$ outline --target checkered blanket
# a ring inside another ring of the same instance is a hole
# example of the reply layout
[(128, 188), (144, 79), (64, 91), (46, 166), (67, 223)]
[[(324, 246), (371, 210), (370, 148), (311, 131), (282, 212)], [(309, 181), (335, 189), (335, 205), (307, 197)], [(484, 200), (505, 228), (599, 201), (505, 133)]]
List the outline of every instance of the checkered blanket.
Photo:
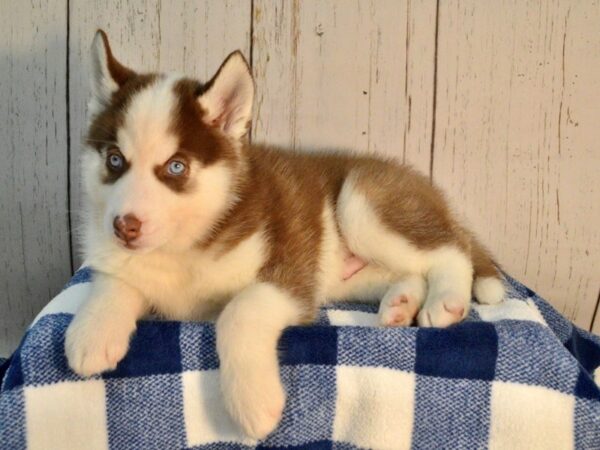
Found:
[(18, 349), (3, 366), (0, 399), (0, 447), (10, 449), (155, 449), (188, 448), (201, 449), (300, 448), (304, 449), (465, 448), (535, 449), (600, 448), (600, 391), (594, 381), (600, 373), (600, 338), (574, 327), (536, 294), (508, 277), (509, 299), (499, 306), (475, 306), (466, 322), (448, 329), (378, 328), (375, 305), (336, 304), (322, 310), (316, 326), (288, 328), (281, 340), (281, 371), (288, 397), (283, 419), (276, 431), (260, 444), (244, 438), (227, 416), (220, 396), (213, 324), (154, 321), (141, 321), (127, 356), (115, 371), (84, 380), (68, 369), (63, 351), (65, 329), (89, 288), (91, 270), (80, 270), (62, 293), (50, 303), (31, 326)]

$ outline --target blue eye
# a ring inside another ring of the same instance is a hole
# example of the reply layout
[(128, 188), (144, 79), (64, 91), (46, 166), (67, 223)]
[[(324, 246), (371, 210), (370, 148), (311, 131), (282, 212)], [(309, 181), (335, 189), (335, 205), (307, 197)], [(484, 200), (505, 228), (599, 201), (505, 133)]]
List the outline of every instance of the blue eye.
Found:
[(181, 175), (186, 171), (186, 167), (184, 163), (180, 161), (174, 160), (170, 162), (169, 161), (168, 170), (169, 174), (176, 176), (180, 176)]
[(107, 164), (109, 168), (115, 170), (119, 170), (123, 168), (124, 164), (123, 156), (117, 153), (110, 153), (108, 156), (107, 160)]

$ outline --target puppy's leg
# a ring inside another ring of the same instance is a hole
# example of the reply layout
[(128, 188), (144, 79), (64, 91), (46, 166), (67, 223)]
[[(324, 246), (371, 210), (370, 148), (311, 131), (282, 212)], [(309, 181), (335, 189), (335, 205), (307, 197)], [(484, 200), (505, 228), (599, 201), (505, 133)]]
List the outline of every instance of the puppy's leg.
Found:
[(88, 376), (116, 368), (117, 363), (124, 357), (128, 349), (130, 337), (136, 327), (136, 322), (147, 310), (147, 305), (139, 292), (116, 278), (101, 274), (97, 274), (93, 282), (91, 297), (80, 308), (67, 330), (65, 338), (65, 350), (69, 365), (73, 371), (83, 376)]
[(217, 339), (217, 350), (219, 355), (222, 387), (226, 407), (231, 415), (249, 436), (257, 439), (264, 438), (275, 429), (281, 418), (285, 403), (285, 393), (280, 379), (277, 349), (278, 340), (284, 328), (299, 323), (302, 315), (300, 304), (282, 289), (270, 283), (257, 283), (240, 292), (225, 308), (218, 319), (216, 327)]
[[(400, 276), (408, 274), (424, 274), (427, 268), (427, 254), (418, 248), (410, 238), (404, 234), (405, 229), (412, 230), (416, 227), (423, 227), (423, 224), (414, 224), (416, 219), (414, 211), (399, 211), (398, 215), (406, 222), (402, 224), (389, 224), (383, 218), (378, 203), (391, 201), (397, 193), (393, 192), (384, 199), (374, 198), (372, 190), (381, 189), (383, 184), (374, 186), (378, 180), (370, 180), (371, 174), (365, 174), (357, 171), (350, 174), (344, 183), (338, 198), (337, 213), (338, 223), (346, 244), (351, 252), (367, 262), (383, 267)], [(419, 204), (415, 199), (411, 204)], [(389, 207), (396, 208), (396, 204)], [(417, 205), (412, 208), (417, 209)]]
[(411, 275), (396, 283), (390, 287), (381, 301), (379, 311), (379, 319), (381, 324), (385, 326), (409, 326), (412, 322), (423, 302), (425, 298), (426, 290), (426, 284), (424, 278), (418, 275)]
[[(424, 276), (428, 283), (427, 299), (418, 318), (419, 324), (423, 326), (447, 326), (463, 319), (468, 311), (473, 275), (473, 265), (465, 250), (469, 248), (468, 237), (453, 219), (444, 204), (443, 196), (423, 178), (407, 170), (388, 165), (382, 165), (375, 170), (355, 169), (345, 180), (338, 199), (337, 213), (339, 226), (351, 252), (370, 262), (383, 267), (398, 275)], [(420, 302), (410, 302), (400, 294), (407, 286), (397, 287), (398, 292), (390, 291), (386, 297), (380, 316), (383, 324), (395, 323), (403, 324), (412, 319), (409, 315)], [(394, 301), (402, 314), (394, 315), (389, 306)], [(412, 290), (423, 292), (422, 286)], [(405, 299), (407, 306), (402, 306)]]
[(473, 273), (473, 268), (470, 259), (460, 251), (455, 249), (444, 249), (434, 256), (432, 265), (427, 274), (428, 286), (428, 293), (426, 301), (418, 317), (419, 326), (430, 327), (444, 327), (461, 321), (468, 313), (470, 304)]

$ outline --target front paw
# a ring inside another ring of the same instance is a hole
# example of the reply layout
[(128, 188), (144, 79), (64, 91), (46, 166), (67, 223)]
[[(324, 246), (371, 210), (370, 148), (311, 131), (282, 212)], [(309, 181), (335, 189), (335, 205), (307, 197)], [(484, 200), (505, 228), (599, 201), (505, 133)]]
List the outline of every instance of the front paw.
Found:
[(115, 369), (119, 361), (123, 359), (128, 349), (131, 330), (120, 330), (113, 326), (86, 323), (75, 318), (68, 328), (65, 337), (65, 350), (69, 366), (75, 373), (86, 377)]
[(285, 392), (278, 377), (268, 376), (248, 377), (242, 372), (237, 378), (231, 378), (222, 374), (223, 392), (226, 407), (233, 419), (239, 424), (246, 435), (254, 439), (264, 439), (275, 430), (281, 419), (285, 404)]

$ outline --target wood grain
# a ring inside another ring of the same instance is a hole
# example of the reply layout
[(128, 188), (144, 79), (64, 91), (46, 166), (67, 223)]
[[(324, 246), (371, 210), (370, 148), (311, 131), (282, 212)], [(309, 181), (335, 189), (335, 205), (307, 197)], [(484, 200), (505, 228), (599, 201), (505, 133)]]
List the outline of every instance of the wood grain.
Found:
[(281, 1), (255, 0), (253, 15), (253, 68), (257, 86), (257, 93), (253, 139), (310, 150), (334, 148), (382, 154), (411, 163), (425, 172), (429, 172), (433, 105), (433, 82), (435, 23), (435, 2), (385, 1)]
[(438, 46), (436, 124), (433, 164), (433, 179), (447, 190), (456, 205), (509, 272), (536, 290), (576, 324), (589, 329), (600, 286), (600, 188), (597, 180), (600, 163), (598, 118), (600, 114), (600, 38), (597, 32), (600, 16), (598, 2), (473, 1), (440, 1)]
[(66, 59), (66, 1), (56, 1), (46, 4), (39, 2), (14, 2), (0, 6), (0, 33), (2, 45), (0, 56), (0, 158), (0, 266), (0, 355), (7, 355), (15, 349), (26, 327), (45, 303), (58, 293), (70, 274), (67, 198)]
[[(74, 213), (72, 220), (76, 231), (82, 225), (77, 213), (81, 208), (82, 199), (79, 160), (83, 135), (86, 125), (86, 109), (89, 93), (89, 50), (96, 28), (102, 28), (108, 33), (114, 53), (120, 61), (137, 71), (174, 71), (206, 80), (210, 78), (230, 52), (240, 48), (248, 58), (250, 54), (251, 2), (246, 0), (208, 1), (187, 0), (165, 1), (148, 0), (132, 2), (121, 0), (97, 0), (93, 2), (70, 2), (70, 68), (71, 156), (71, 208)], [(80, 246), (75, 234), (74, 250), (75, 266), (80, 265), (81, 259), (77, 250)]]

